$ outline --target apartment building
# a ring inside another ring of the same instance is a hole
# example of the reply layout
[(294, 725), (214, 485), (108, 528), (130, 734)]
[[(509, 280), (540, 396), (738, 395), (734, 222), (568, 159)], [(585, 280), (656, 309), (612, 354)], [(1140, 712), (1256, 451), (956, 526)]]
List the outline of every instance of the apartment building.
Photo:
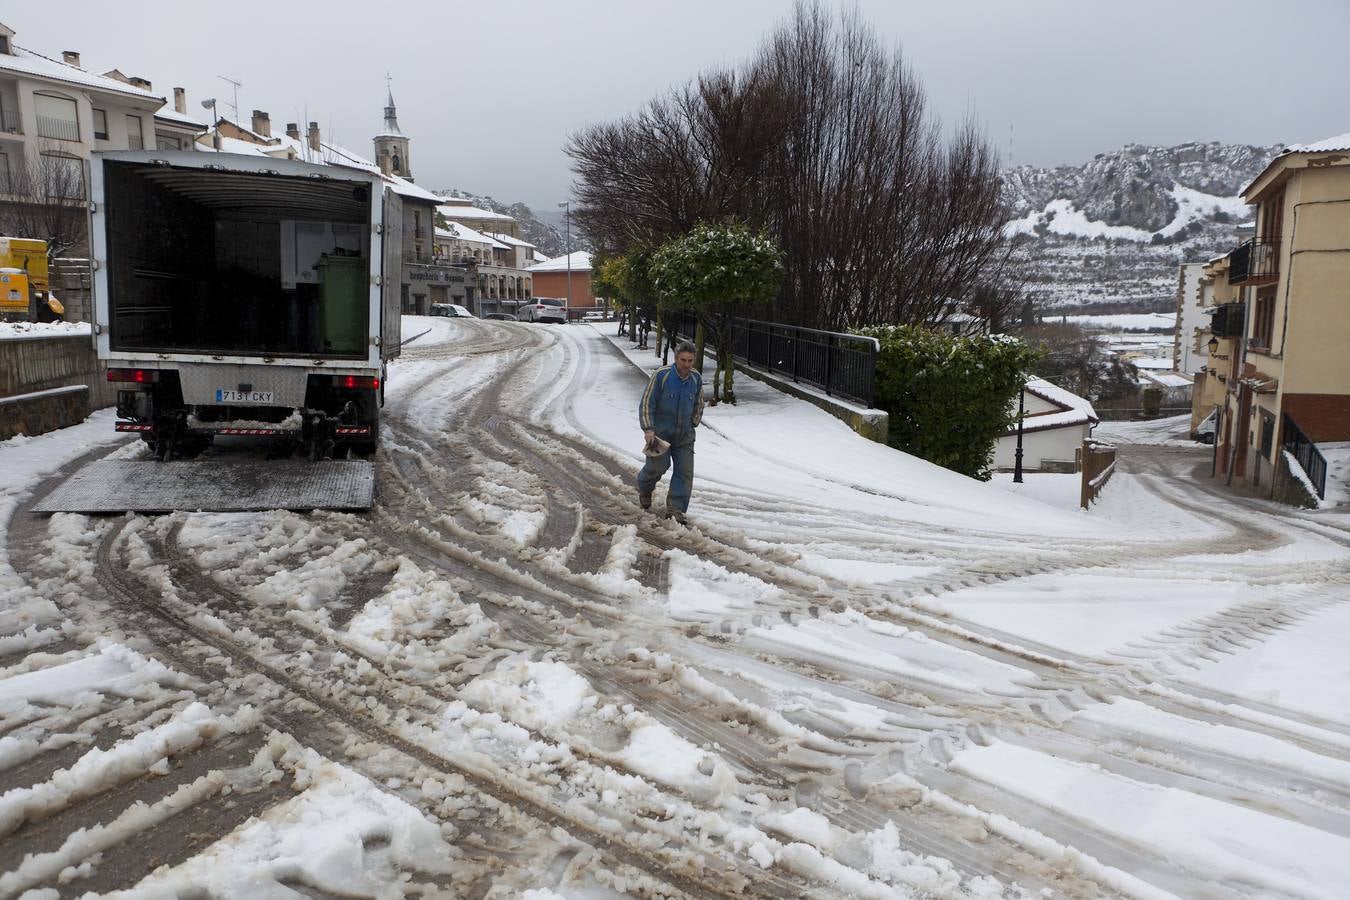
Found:
[(102, 75), (83, 69), (78, 51), (63, 51), (58, 59), (19, 46), (14, 30), (0, 24), (0, 204), (44, 200), (77, 200), (86, 194), (86, 161), (93, 150), (154, 148), (156, 141), (155, 114), (165, 103), (165, 98), (153, 94), (150, 81), (114, 73)]
[(1213, 375), (1225, 384), (1215, 465), (1217, 476), (1273, 497), (1294, 497), (1290, 482), (1308, 479), (1319, 489), (1325, 478), (1325, 463), (1316, 444), (1350, 440), (1350, 293), (1350, 133), (1315, 143), (1287, 147), (1243, 192), (1242, 197), (1256, 209), (1255, 235), (1219, 261), (1213, 262), (1216, 308), (1213, 319), (1211, 353)]

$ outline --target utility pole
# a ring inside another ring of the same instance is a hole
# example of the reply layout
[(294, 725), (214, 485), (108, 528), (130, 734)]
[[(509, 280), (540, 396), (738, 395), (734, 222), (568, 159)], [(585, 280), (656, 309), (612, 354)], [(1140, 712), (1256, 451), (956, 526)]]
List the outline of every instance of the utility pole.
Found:
[(569, 311), (568, 315), (570, 318), (570, 311), (572, 304), (571, 250), (570, 249), (570, 201), (564, 201), (558, 205), (565, 210), (565, 246), (567, 270), (567, 304)]

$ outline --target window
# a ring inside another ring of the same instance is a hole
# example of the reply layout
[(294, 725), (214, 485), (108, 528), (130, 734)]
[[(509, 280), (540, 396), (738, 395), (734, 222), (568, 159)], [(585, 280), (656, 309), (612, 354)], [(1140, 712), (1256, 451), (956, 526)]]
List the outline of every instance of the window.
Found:
[(4, 152), (0, 152), (0, 193), (7, 193), (12, 190), (8, 154)]
[(1281, 239), (1283, 210), (1285, 199), (1285, 194), (1282, 190), (1274, 196), (1260, 205), (1260, 237), (1266, 240), (1277, 241)]
[(108, 135), (106, 111), (95, 108), (93, 111), (93, 118), (94, 138), (100, 140), (108, 140)]
[(76, 102), (72, 99), (46, 94), (34, 94), (38, 136), (46, 138), (71, 141), (80, 141)]
[(136, 115), (127, 115), (126, 119), (128, 138), (128, 145), (129, 149), (136, 150), (144, 149), (141, 117)]
[(1275, 294), (1274, 289), (1265, 289), (1257, 293), (1253, 323), (1252, 346), (1269, 350), (1272, 346), (1274, 318)]
[(156, 141), (156, 148), (160, 150), (165, 150), (174, 151), (184, 149), (179, 138), (158, 135)]
[(85, 196), (84, 185), (84, 169), (82, 161), (78, 158), (52, 153), (42, 153), (41, 158), (42, 191), (49, 197), (67, 199), (77, 199)]
[(1260, 414), (1260, 439), (1259, 452), (1268, 459), (1273, 461), (1274, 433), (1275, 420), (1272, 413), (1262, 410)]

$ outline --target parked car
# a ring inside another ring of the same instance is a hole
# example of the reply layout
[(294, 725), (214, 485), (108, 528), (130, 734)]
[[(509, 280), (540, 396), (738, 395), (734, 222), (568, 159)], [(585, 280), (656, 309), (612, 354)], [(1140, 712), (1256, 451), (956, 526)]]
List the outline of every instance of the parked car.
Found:
[(1215, 440), (1217, 420), (1217, 409), (1209, 414), (1196, 428), (1195, 438), (1198, 442), (1209, 445), (1214, 444)]
[(466, 308), (460, 305), (454, 304), (431, 304), (430, 315), (444, 317), (474, 317), (472, 313)]
[(482, 315), (482, 319), (489, 320), (517, 321), (517, 316), (509, 313), (501, 312), (493, 312)]
[(553, 322), (560, 324), (565, 324), (567, 320), (567, 310), (564, 300), (553, 298), (534, 298), (533, 302), (520, 307), (517, 313), (518, 320), (523, 321)]

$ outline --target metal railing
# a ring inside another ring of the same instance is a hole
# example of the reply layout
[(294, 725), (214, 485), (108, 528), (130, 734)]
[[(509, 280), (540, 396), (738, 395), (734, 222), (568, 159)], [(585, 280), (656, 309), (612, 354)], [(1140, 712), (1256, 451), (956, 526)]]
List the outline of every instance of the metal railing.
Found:
[(79, 127), (76, 121), (48, 116), (36, 115), (38, 137), (72, 141), (79, 141)]
[(12, 134), (21, 134), (21, 120), (17, 110), (4, 109), (0, 109), (0, 132)]
[[(790, 377), (794, 383), (803, 383), (823, 390), (828, 396), (837, 397), (871, 407), (875, 399), (875, 371), (879, 342), (873, 338), (747, 319), (735, 319), (731, 327), (732, 354), (736, 361), (765, 372)], [(682, 318), (678, 334), (692, 340), (697, 318), (688, 314)], [(715, 346), (714, 336), (710, 334), (706, 338), (709, 346)]]
[(1289, 415), (1285, 414), (1283, 418), (1283, 449), (1291, 454), (1298, 462), (1305, 472), (1319, 499), (1325, 499), (1325, 489), (1327, 470), (1327, 461), (1315, 444), (1306, 436)]
[(1272, 280), (1278, 276), (1278, 262), (1280, 243), (1279, 239), (1261, 238), (1252, 238), (1242, 244), (1230, 254), (1228, 280), (1230, 284)]

